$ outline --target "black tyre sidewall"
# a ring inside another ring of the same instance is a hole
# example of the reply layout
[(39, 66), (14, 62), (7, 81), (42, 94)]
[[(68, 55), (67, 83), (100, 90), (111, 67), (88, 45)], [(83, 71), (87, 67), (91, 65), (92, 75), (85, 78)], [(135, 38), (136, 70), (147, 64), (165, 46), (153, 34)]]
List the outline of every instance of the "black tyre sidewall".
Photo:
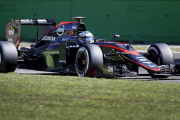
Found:
[[(81, 77), (87, 76), (92, 77), (97, 76), (98, 72), (99, 72), (98, 69), (98, 65), (103, 65), (103, 55), (101, 50), (99, 46), (92, 44), (87, 44), (85, 45), (78, 50), (76, 57), (75, 66), (76, 66), (76, 70), (77, 74)], [(79, 52), (83, 52), (86, 53), (87, 57), (86, 55), (87, 64), (85, 68), (85, 70), (84, 68), (81, 72), (78, 68), (78, 64), (77, 66)]]
[(17, 50), (13, 43), (5, 41), (1, 41), (0, 44), (1, 59), (0, 72), (14, 72), (16, 68), (17, 64), (17, 56), (18, 58)]
[(3, 54), (2, 49), (0, 44), (0, 72), (5, 70), (2, 69), (4, 69), (3, 64), (4, 66)]
[[(86, 47), (83, 47), (79, 48), (78, 52), (77, 52), (75, 64), (76, 65), (76, 69), (78, 76), (82, 77), (86, 76), (88, 71), (89, 65), (89, 53)], [(82, 70), (79, 69), (78, 58), (80, 54), (86, 54), (86, 60), (87, 64), (86, 64), (84, 69)]]
[[(158, 43), (151, 45), (148, 50), (148, 54), (149, 53), (152, 51), (156, 53), (156, 54), (160, 54), (161, 55), (159, 59), (160, 59), (160, 64), (158, 65), (167, 65), (174, 64), (174, 57), (172, 51), (168, 45), (163, 43)], [(170, 76), (162, 75), (151, 75), (152, 78), (167, 78)]]
[(148, 53), (152, 51), (156, 52), (157, 54), (161, 54), (160, 59), (160, 65), (167, 65), (174, 64), (174, 57), (172, 51), (168, 45), (163, 43), (156, 43), (158, 44), (151, 45), (148, 50)]

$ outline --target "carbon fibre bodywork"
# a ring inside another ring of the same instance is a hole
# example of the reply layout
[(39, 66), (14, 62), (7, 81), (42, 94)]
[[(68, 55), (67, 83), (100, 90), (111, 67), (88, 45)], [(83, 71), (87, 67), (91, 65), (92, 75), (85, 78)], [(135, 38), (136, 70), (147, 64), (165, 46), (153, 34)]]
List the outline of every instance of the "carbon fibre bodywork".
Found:
[(102, 52), (103, 56), (103, 65), (99, 65), (98, 69), (100, 70), (99, 75), (106, 75), (104, 74), (115, 76), (121, 76), (125, 75), (129, 73), (140, 75), (139, 68), (143, 68), (147, 73), (151, 75), (156, 74), (168, 74), (173, 71), (173, 67), (170, 65), (164, 67), (167, 69), (161, 69), (162, 66), (160, 66), (150, 60), (150, 54), (141, 54), (134, 49), (130, 44), (127, 44), (116, 42), (101, 41), (100, 39), (96, 39), (96, 41), (92, 43), (87, 43), (79, 38), (77, 35), (83, 31), (86, 31), (86, 27), (84, 23), (78, 21), (79, 19), (75, 22), (62, 22), (49, 31), (47, 34), (40, 38), (33, 48), (30, 49), (26, 48), (21, 48), (19, 54), (23, 60), (23, 65), (35, 66), (39, 69), (51, 71), (57, 71), (65, 73), (76, 73), (75, 63), (76, 59), (77, 51), (82, 47), (87, 44), (91, 44), (99, 46)]

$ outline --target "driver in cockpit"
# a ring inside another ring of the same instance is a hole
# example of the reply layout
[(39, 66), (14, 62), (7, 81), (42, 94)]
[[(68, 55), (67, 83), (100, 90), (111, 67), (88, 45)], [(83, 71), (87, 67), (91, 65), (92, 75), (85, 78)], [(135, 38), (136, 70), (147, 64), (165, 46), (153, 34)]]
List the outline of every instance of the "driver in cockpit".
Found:
[(92, 33), (88, 31), (85, 31), (79, 34), (79, 38), (83, 41), (87, 43), (92, 43), (96, 41), (94, 41), (95, 39)]

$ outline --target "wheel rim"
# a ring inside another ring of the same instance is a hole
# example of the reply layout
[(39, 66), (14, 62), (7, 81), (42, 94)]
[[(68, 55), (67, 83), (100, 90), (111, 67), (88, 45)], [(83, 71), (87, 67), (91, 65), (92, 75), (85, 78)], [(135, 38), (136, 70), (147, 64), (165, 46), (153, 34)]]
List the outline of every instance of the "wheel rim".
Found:
[(81, 52), (79, 56), (78, 57), (78, 68), (81, 72), (82, 71), (85, 69), (87, 63), (86, 56), (84, 52)]
[(85, 75), (87, 72), (89, 64), (89, 57), (88, 52), (86, 48), (83, 47), (79, 49), (76, 57), (76, 70), (78, 75), (82, 77), (85, 76)]
[(150, 48), (148, 53), (151, 55), (151, 59), (150, 60), (155, 63), (155, 64), (160, 65), (160, 58), (156, 56), (159, 54), (157, 50), (153, 47), (152, 47)]
[(151, 54), (151, 59), (150, 60), (156, 64), (159, 65), (159, 58), (156, 57), (157, 54), (153, 51), (149, 52), (150, 56)]

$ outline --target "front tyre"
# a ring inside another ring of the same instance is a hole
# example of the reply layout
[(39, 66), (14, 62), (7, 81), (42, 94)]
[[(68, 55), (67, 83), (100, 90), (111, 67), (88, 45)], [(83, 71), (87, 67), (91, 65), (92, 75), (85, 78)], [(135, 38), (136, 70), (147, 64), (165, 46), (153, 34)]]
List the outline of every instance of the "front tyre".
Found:
[[(174, 58), (173, 53), (168, 45), (163, 43), (157, 43), (152, 45), (151, 45), (148, 50), (148, 52), (150, 56), (150, 58), (149, 59), (153, 62), (158, 65), (167, 65), (174, 64)], [(150, 77), (155, 78), (167, 78), (170, 76), (166, 75), (153, 75)]]
[(167, 65), (174, 64), (174, 58), (173, 53), (168, 45), (163, 43), (158, 43), (151, 45), (148, 50), (147, 52), (149, 53), (151, 57), (150, 60), (158, 65)]
[(86, 76), (93, 77), (98, 76), (101, 72), (101, 71), (98, 66), (101, 65), (103, 65), (103, 54), (99, 46), (92, 44), (87, 44), (83, 46), (84, 47), (79, 48), (78, 52), (77, 52), (75, 64), (77, 75), (78, 73), (78, 76), (82, 77)]

